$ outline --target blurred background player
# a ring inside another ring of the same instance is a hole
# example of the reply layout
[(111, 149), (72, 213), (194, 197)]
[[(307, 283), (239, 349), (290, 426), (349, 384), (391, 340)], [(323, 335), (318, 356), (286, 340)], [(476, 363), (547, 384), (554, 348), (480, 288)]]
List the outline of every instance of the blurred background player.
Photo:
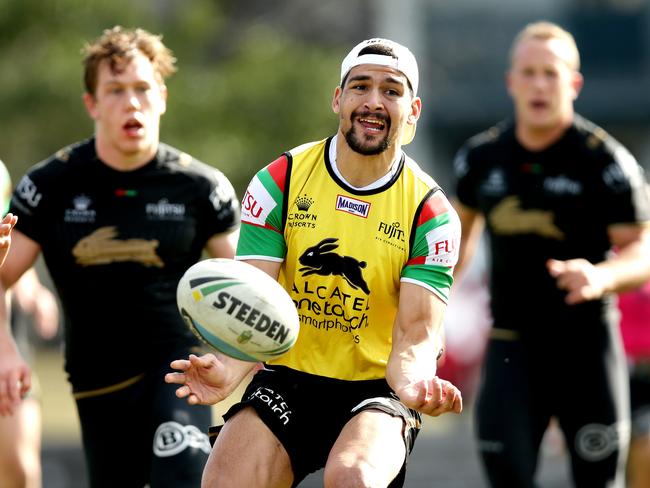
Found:
[[(166, 109), (167, 90), (164, 80), (176, 70), (174, 57), (158, 36), (141, 29), (123, 29), (117, 25), (84, 47), (84, 104), (94, 123), (94, 136), (64, 148), (33, 168), (20, 180), (12, 196), (11, 209), (18, 217), (11, 250), (0, 273), (4, 289), (11, 287), (42, 253), (64, 309), (65, 368), (75, 398), (91, 487), (197, 487), (210, 449), (206, 433), (211, 421), (211, 407), (191, 407), (174, 396), (174, 388), (162, 380), (171, 359), (198, 351), (201, 345), (182, 320), (176, 306), (176, 286), (184, 271), (201, 257), (204, 250), (211, 256), (231, 258), (234, 254), (234, 239), (239, 223), (239, 202), (228, 179), (219, 171), (159, 141), (160, 120)], [(0, 328), (0, 347), (3, 359), (0, 375), (0, 415), (12, 415), (30, 383), (29, 369), (6, 330)]]
[[(629, 436), (629, 396), (626, 365), (616, 318), (614, 293), (639, 287), (650, 278), (650, 209), (643, 170), (628, 151), (601, 128), (575, 113), (573, 104), (583, 86), (578, 50), (572, 35), (554, 23), (538, 22), (527, 25), (513, 40), (506, 86), (514, 104), (514, 121), (505, 121), (472, 138), (459, 150), (455, 162), (457, 181), (455, 205), (463, 226), (458, 271), (469, 259), (485, 227), (488, 233), (490, 249), (490, 296), (493, 321), (476, 408), (478, 445), (487, 478), (494, 487), (534, 487), (541, 440), (552, 418), (556, 419), (566, 439), (575, 486), (587, 488), (623, 487)], [(609, 252), (613, 245), (620, 250), (615, 257)]]
[[(10, 488), (38, 488), (42, 485), (41, 462), (41, 410), (38, 383), (33, 377), (31, 388), (13, 414), (8, 416), (0, 416), (0, 486)], [(41, 283), (34, 268), (30, 268), (18, 281), (12, 289), (11, 302), (4, 301), (0, 306), (9, 308), (11, 330), (17, 347), (28, 363), (33, 362), (30, 327), (33, 326), (38, 336), (44, 339), (51, 339), (55, 337), (58, 327), (59, 313), (57, 301), (51, 291)], [(1, 204), (3, 216), (7, 212), (12, 189), (10, 176), (4, 164), (0, 160), (0, 172)]]

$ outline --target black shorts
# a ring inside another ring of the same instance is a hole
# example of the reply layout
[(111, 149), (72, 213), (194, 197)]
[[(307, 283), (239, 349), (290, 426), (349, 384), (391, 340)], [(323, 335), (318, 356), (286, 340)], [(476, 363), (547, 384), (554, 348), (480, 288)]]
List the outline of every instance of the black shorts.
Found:
[[(400, 402), (385, 380), (344, 381), (308, 374), (283, 367), (274, 366), (257, 372), (248, 386), (241, 401), (230, 408), (223, 417), (226, 421), (245, 406), (252, 406), (262, 420), (282, 443), (289, 455), (292, 465), (295, 486), (309, 474), (324, 467), (331, 449), (346, 423), (359, 412), (372, 409), (379, 410), (404, 420), (403, 436), (408, 458), (421, 426), (421, 415), (416, 411), (408, 408)], [(406, 458), (398, 476), (390, 486), (395, 487), (403, 486), (406, 470)], [(213, 441), (220, 427), (211, 428)]]
[(630, 369), (630, 385), (631, 401), (632, 423), (632, 433), (633, 437), (644, 437), (650, 434), (650, 360), (645, 360), (633, 365)]
[(185, 349), (171, 354), (156, 364), (152, 364), (150, 370), (120, 385), (102, 390), (75, 393), (90, 487), (95, 488), (140, 488), (144, 486), (178, 488), (194, 488), (200, 485), (203, 470), (210, 452), (209, 440), (205, 434), (212, 422), (212, 411), (210, 406), (191, 405), (175, 396), (176, 385), (165, 383), (164, 374), (168, 372), (171, 360), (198, 352), (193, 349)]

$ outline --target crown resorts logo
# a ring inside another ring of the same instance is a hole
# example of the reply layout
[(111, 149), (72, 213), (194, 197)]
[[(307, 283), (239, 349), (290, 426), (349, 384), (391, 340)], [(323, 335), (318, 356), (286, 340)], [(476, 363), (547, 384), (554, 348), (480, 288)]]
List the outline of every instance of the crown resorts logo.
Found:
[(296, 207), (297, 207), (299, 211), (307, 212), (313, 203), (313, 199), (310, 198), (305, 195), (302, 197), (298, 197), (295, 201)]
[(85, 195), (81, 194), (73, 199), (73, 204), (75, 208), (75, 210), (82, 211), (86, 211), (88, 208), (91, 202), (90, 198)]
[(96, 211), (91, 209), (90, 208), (93, 200), (84, 194), (79, 194), (72, 199), (73, 208), (69, 208), (65, 210), (64, 220), (66, 222), (85, 223), (94, 222), (96, 217)]
[(314, 213), (309, 213), (309, 209), (313, 205), (314, 200), (305, 194), (295, 199), (294, 204), (297, 210), (288, 214), (287, 218), (289, 228), (297, 228), (312, 229), (316, 228), (316, 223), (317, 217)]

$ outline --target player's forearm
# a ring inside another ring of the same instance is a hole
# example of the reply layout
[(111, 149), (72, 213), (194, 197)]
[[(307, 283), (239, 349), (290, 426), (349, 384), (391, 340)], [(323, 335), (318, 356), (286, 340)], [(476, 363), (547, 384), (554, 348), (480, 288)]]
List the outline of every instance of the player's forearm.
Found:
[(619, 251), (616, 256), (597, 264), (596, 267), (604, 276), (606, 292), (615, 293), (627, 291), (640, 287), (650, 279), (650, 238), (645, 238), (628, 245)]
[(437, 369), (437, 359), (443, 343), (441, 331), (441, 324), (433, 324), (429, 322), (413, 322), (405, 326), (395, 325), (393, 337), (393, 345), (386, 368), (386, 378), (390, 386), (396, 391), (409, 384), (434, 377)]

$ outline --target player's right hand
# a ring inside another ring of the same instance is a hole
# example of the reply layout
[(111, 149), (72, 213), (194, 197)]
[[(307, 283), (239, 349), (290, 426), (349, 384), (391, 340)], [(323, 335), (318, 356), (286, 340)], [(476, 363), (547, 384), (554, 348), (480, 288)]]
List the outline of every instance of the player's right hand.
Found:
[(182, 385), (176, 391), (176, 397), (181, 398), (186, 398), (190, 405), (207, 405), (214, 404), (224, 399), (229, 393), (226, 382), (227, 375), (226, 366), (213, 354), (209, 353), (199, 357), (191, 353), (187, 360), (180, 359), (171, 362), (169, 366), (178, 371), (164, 375), (166, 383)]
[(31, 373), (27, 364), (17, 352), (14, 347), (9, 350), (3, 350), (0, 354), (0, 416), (8, 416), (13, 414), (25, 395), (27, 394), (31, 387)]

